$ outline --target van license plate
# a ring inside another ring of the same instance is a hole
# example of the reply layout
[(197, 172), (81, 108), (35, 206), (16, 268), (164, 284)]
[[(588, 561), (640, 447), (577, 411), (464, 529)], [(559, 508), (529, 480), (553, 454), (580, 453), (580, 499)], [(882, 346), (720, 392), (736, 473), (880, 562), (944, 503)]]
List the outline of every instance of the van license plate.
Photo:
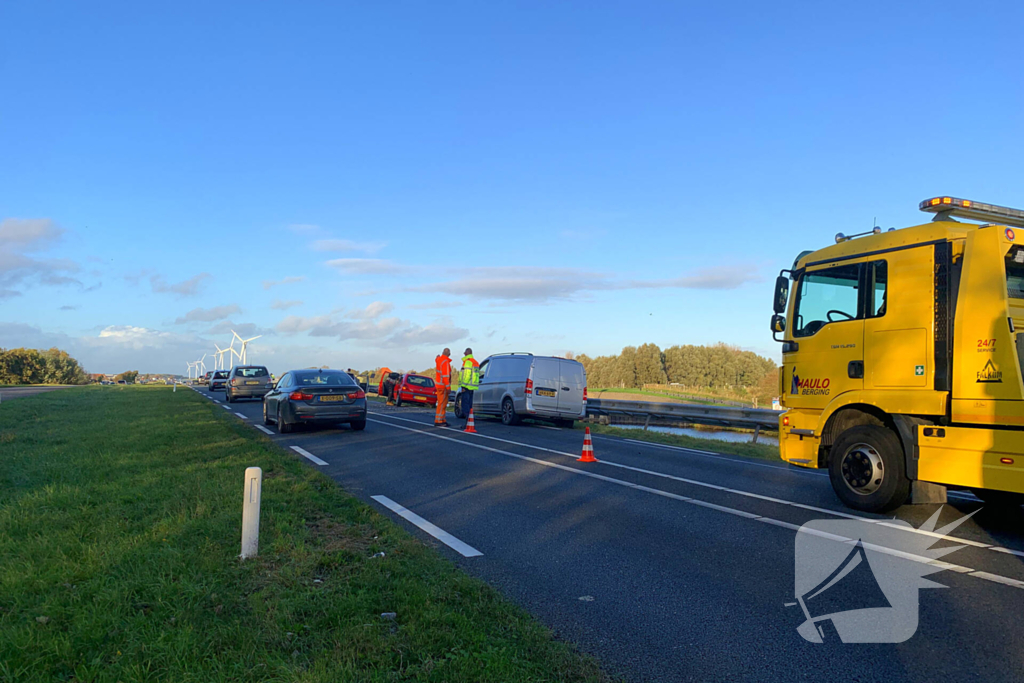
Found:
[(538, 389), (537, 392), (538, 396), (551, 397), (555, 397), (557, 393), (553, 390), (549, 389)]
[(343, 395), (333, 395), (323, 396), (323, 395), (318, 398), (319, 402), (335, 402), (344, 401), (347, 397)]

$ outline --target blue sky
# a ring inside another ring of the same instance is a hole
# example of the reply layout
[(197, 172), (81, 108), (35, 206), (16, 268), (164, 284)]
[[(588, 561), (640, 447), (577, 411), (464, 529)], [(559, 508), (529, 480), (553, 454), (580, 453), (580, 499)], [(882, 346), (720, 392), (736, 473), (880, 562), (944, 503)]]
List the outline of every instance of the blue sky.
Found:
[(229, 342), (232, 327), (244, 336), (263, 334), (249, 349), (275, 372), (306, 365), (427, 368), (440, 348), (473, 346), (479, 357), (503, 350), (612, 354), (628, 344), (730, 343), (777, 358), (768, 328), (772, 279), (802, 249), (826, 247), (835, 233), (922, 223), (917, 202), (941, 192), (1021, 208), (1022, 62), (1018, 45), (1024, 10), (1010, 3), (581, 3), (179, 3), (169, 4), (5, 3), (0, 14), (0, 346), (66, 347), (92, 371), (184, 372), (184, 363)]

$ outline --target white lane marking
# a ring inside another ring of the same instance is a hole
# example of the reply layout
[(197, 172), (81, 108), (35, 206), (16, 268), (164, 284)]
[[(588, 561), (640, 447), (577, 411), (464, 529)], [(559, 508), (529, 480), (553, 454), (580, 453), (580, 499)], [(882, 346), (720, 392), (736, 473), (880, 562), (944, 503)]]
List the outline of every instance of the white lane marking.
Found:
[(248, 419), (245, 415), (238, 412), (235, 412), (235, 415), (243, 419)]
[(256, 428), (265, 433), (269, 435), (273, 435), (274, 433), (273, 431), (267, 428), (262, 425), (254, 425)]
[(1018, 588), (1024, 588), (1024, 582), (1006, 577), (996, 575), (981, 571), (974, 571), (967, 575)]
[(440, 528), (383, 495), (375, 495), (371, 498), (396, 513), (400, 516), (447, 545), (465, 557), (476, 557), (484, 554)]
[(1003, 547), (992, 546), (991, 550), (998, 552), (1004, 553), (1011, 554), (1018, 556), (1024, 557), (1024, 552)]
[(219, 404), (222, 403), (218, 400), (214, 399), (214, 402)]
[(221, 407), (225, 409), (230, 411), (231, 410), (230, 406), (226, 405), (221, 405)]
[(296, 446), (291, 446), (291, 449), (310, 460), (315, 464), (321, 466), (328, 465), (327, 462), (310, 453), (304, 449), (300, 447)]
[[(404, 426), (381, 420), (370, 419), (369, 421), (404, 430), (482, 450), (591, 478), (632, 489), (750, 519), (778, 526), (799, 530), (799, 526), (734, 508), (717, 505), (704, 501), (606, 476), (511, 452), (446, 436), (436, 433)], [(880, 546), (873, 546), (872, 549), (926, 564), (932, 564), (971, 576), (977, 575), (977, 570)], [(999, 581), (1010, 586), (1024, 588), (1024, 582), (1000, 576), (1006, 581)], [(830, 537), (834, 535), (809, 529), (806, 533)], [(834, 536), (842, 542), (855, 542), (856, 539)], [(952, 541), (963, 542), (961, 538), (947, 537)], [(860, 517), (863, 521), (874, 522), (879, 521)], [(833, 515), (838, 513), (822, 509), (822, 511)], [(910, 531), (917, 531), (911, 528), (895, 527)], [(853, 515), (840, 515), (848, 517)]]
[[(849, 513), (828, 509), (764, 495), (677, 476), (602, 459), (601, 464), (692, 485), (764, 501), (855, 520), (879, 524), (906, 531), (939, 538), (944, 537), (934, 532), (894, 525), (887, 519), (869, 518)], [(579, 455), (501, 438), (476, 433), (476, 437), (493, 440), (505, 443), (534, 449), (577, 459)], [(949, 537), (957, 542), (980, 548), (990, 548), (990, 544), (957, 537)], [(390, 419), (404, 420), (406, 419), (388, 415)], [(413, 420), (405, 420), (412, 422), (420, 424)]]
[(561, 428), (545, 425), (534, 424), (532, 426), (544, 429), (559, 431), (561, 431)]

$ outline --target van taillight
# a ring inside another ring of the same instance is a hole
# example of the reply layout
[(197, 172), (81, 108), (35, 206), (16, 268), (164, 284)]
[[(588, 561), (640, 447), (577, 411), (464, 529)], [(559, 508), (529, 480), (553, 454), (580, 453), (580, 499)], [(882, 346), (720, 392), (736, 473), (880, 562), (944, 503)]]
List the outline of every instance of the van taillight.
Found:
[(583, 389), (583, 401), (586, 401), (588, 396), (587, 388), (585, 386)]
[(532, 395), (533, 388), (534, 384), (532, 379), (527, 379), (525, 386), (525, 395)]

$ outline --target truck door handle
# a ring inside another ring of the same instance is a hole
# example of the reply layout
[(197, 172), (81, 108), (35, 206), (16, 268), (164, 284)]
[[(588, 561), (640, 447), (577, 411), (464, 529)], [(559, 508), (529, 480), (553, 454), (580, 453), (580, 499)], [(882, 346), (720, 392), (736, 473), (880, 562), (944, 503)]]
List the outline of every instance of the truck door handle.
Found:
[(848, 365), (848, 377), (854, 379), (863, 379), (864, 375), (864, 361), (850, 361)]

